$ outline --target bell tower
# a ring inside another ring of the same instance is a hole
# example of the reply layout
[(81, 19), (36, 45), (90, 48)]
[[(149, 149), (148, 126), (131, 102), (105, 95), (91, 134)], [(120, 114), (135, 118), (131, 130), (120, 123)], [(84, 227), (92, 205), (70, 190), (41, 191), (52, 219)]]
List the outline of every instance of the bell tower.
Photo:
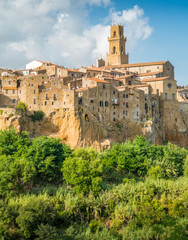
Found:
[(111, 35), (109, 39), (108, 37), (109, 47), (109, 55), (107, 52), (106, 59), (106, 65), (115, 65), (128, 64), (128, 54), (126, 54), (125, 44), (127, 40), (128, 39), (124, 37), (123, 32), (123, 26), (119, 25), (111, 25)]

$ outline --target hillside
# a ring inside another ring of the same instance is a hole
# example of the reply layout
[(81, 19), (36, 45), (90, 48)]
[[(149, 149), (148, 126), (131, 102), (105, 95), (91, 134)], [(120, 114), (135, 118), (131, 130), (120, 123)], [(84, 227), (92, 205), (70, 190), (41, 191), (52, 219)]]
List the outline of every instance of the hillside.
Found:
[(108, 240), (113, 239), (121, 240), (126, 239), (145, 239), (149, 240), (158, 239), (162, 240), (171, 239), (188, 239), (187, 229), (188, 223), (187, 212), (188, 182), (188, 150), (171, 144), (160, 146), (151, 145), (142, 137), (138, 137), (132, 142), (118, 143), (100, 153), (91, 148), (71, 150), (69, 146), (61, 143), (59, 139), (42, 137), (30, 139), (27, 132), (18, 133), (14, 130), (0, 131), (0, 239), (43, 239), (47, 240), (76, 239)]

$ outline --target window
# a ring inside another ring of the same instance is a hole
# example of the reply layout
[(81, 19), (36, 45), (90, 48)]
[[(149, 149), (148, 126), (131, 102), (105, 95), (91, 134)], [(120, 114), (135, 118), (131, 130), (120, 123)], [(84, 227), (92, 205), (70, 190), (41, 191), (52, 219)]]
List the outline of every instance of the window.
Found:
[(105, 107), (108, 107), (108, 101), (105, 101)]
[(125, 94), (123, 94), (123, 98), (125, 98)]
[(103, 107), (103, 101), (100, 101), (99, 103), (100, 107)]
[(116, 47), (113, 47), (113, 54), (117, 53), (116, 52)]
[(172, 99), (175, 99), (175, 94), (173, 92), (172, 97)]
[(13, 98), (12, 103), (15, 103), (17, 101), (14, 99)]
[(54, 102), (52, 102), (52, 105), (54, 105)]
[(33, 99), (33, 103), (36, 104), (36, 99)]
[(44, 105), (47, 105), (47, 101), (46, 102), (45, 100)]
[(126, 98), (128, 98), (128, 94), (126, 94)]
[(113, 37), (116, 37), (116, 31), (113, 32)]
[(33, 86), (33, 84), (30, 85)]
[(15, 94), (15, 90), (13, 90), (13, 94)]
[(121, 47), (121, 51), (122, 55), (124, 51), (123, 48), (124, 47)]
[(123, 110), (123, 115), (125, 115), (125, 110)]
[(56, 83), (54, 81), (53, 85), (56, 86)]
[(113, 115), (115, 115), (115, 112), (113, 112)]
[(128, 109), (128, 102), (126, 102), (126, 106)]
[(123, 120), (125, 120), (125, 116), (123, 116)]
[(48, 100), (48, 94), (46, 94), (46, 100)]
[(113, 94), (115, 94), (115, 91), (113, 91)]
[(125, 102), (123, 102), (123, 105), (125, 105)]
[(139, 112), (137, 110), (137, 116), (139, 116)]
[(57, 97), (56, 94), (53, 94), (54, 101)]
[(103, 89), (107, 88), (106, 87), (104, 83), (103, 85)]
[(8, 81), (8, 84), (11, 85), (11, 81)]
[(167, 93), (165, 93), (165, 99), (167, 99)]
[(94, 99), (90, 100), (90, 104), (91, 103), (95, 102), (92, 100)]
[(82, 105), (82, 99), (83, 98), (79, 99), (79, 105)]
[(33, 94), (36, 94), (36, 90), (32, 91), (35, 93)]
[(8, 90), (6, 90), (6, 94), (8, 94)]
[(126, 115), (128, 115), (128, 111), (126, 109)]

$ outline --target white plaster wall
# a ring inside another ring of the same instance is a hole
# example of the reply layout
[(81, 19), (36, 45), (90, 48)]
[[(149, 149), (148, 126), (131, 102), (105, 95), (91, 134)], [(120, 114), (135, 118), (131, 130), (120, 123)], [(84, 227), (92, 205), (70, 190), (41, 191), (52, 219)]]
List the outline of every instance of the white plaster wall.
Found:
[(35, 60), (27, 64), (26, 65), (26, 69), (34, 69), (43, 65), (42, 63), (36, 60)]

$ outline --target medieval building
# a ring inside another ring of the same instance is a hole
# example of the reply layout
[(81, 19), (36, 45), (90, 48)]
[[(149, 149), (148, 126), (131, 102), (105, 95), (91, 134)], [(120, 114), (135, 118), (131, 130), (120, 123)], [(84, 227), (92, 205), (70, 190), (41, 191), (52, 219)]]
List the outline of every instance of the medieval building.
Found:
[[(129, 64), (125, 47), (126, 41), (124, 34), (123, 26), (117, 25), (113, 25), (111, 31), (109, 40), (109, 52), (106, 58), (106, 64), (101, 58), (97, 62), (97, 67), (91, 66), (78, 69), (68, 69), (52, 63), (35, 60), (26, 65), (26, 69), (17, 71), (7, 70), (1, 69), (0, 86), (0, 120), (1, 128), (15, 127), (19, 130), (26, 130), (30, 132), (32, 136), (44, 135), (58, 137), (73, 147), (92, 145), (97, 148), (102, 148), (111, 143), (116, 141), (121, 142), (127, 139), (133, 139), (137, 135), (143, 135), (152, 142), (161, 144), (165, 141), (169, 141), (184, 146), (188, 146), (188, 88), (178, 87), (174, 75), (174, 68), (169, 61), (164, 61), (143, 63)], [(45, 113), (44, 119), (39, 122), (32, 122), (30, 116), (35, 112), (40, 110)], [(27, 113), (21, 113), (16, 111), (16, 107), (19, 102), (23, 102), (27, 107)]]

